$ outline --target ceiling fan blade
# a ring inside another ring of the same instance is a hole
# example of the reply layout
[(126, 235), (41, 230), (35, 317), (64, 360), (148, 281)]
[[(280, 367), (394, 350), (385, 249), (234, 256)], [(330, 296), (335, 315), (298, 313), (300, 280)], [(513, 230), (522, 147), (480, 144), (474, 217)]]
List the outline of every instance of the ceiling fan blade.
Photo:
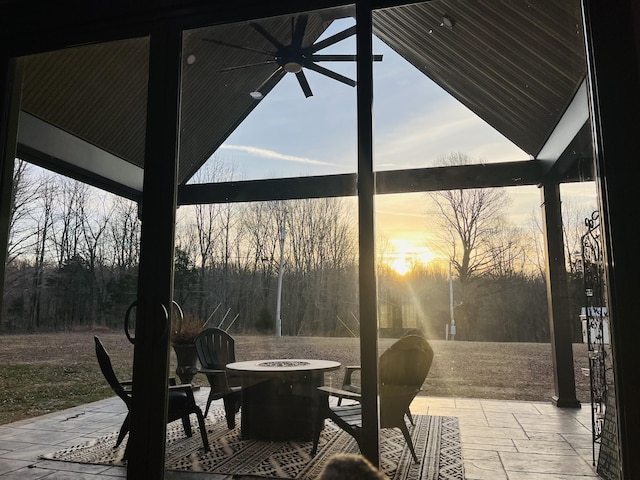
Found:
[(286, 73), (283, 67), (279, 66), (256, 90), (257, 91), (263, 94), (263, 96), (267, 94), (282, 78)]
[[(341, 54), (327, 55), (319, 55), (315, 54), (310, 57), (312, 62), (325, 61), (339, 62), (342, 61), (356, 61), (358, 56), (354, 55), (345, 55)], [(382, 55), (373, 55), (373, 61), (382, 61)]]
[(332, 71), (316, 64), (309, 62), (310, 63), (305, 63), (305, 67), (315, 71), (326, 76), (353, 87), (355, 87), (356, 83), (355, 81), (347, 77)]
[(301, 47), (303, 40), (308, 21), (308, 15), (300, 15), (297, 19), (296, 24), (292, 36), (292, 45), (295, 46)]
[(356, 32), (356, 25), (350, 27), (327, 38), (310, 46), (309, 48), (312, 53), (316, 52), (327, 47), (339, 42), (349, 37), (354, 35)]
[(276, 63), (275, 60), (269, 60), (267, 61), (249, 64), (240, 65), (240, 66), (229, 67), (218, 70), (220, 72), (226, 72), (247, 68), (257, 66), (261, 66), (265, 65), (274, 64)]
[(310, 60), (314, 62), (323, 61), (331, 61), (335, 62), (348, 61), (356, 61), (358, 56), (354, 55), (339, 54), (331, 55), (317, 55), (315, 54), (310, 57)]
[[(354, 62), (358, 59), (356, 55), (311, 55), (311, 62)], [(373, 55), (373, 62), (382, 62), (382, 55)]]
[(209, 38), (203, 38), (203, 40), (208, 42), (217, 44), (222, 46), (258, 53), (271, 56), (275, 56), (275, 53), (249, 47), (242, 46), (229, 43), (215, 39)]
[(275, 47), (279, 49), (283, 48), (283, 46), (279, 41), (263, 28), (260, 24), (251, 21), (250, 25), (259, 33), (266, 39)]
[(304, 93), (307, 98), (313, 95), (305, 75), (304, 75), (303, 71), (301, 71), (295, 74), (301, 87)]

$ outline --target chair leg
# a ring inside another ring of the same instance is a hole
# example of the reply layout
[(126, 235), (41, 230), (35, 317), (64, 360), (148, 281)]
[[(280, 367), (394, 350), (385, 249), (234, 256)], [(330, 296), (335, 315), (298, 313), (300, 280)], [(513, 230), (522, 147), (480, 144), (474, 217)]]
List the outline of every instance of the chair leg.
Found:
[(192, 435), (192, 430), (190, 421), (188, 412), (187, 414), (186, 414), (181, 418), (182, 422), (185, 433), (187, 437), (191, 437)]
[(130, 425), (130, 413), (127, 413), (126, 417), (122, 425), (115, 445), (114, 448), (116, 448), (120, 445), (124, 438), (127, 433), (128, 433)]
[(316, 455), (318, 447), (320, 434), (323, 428), (324, 423), (324, 419), (322, 419), (319, 424), (316, 424), (314, 432), (313, 443), (311, 454), (312, 457)]
[(311, 455), (314, 456), (316, 455), (319, 442), (319, 438), (322, 431), (324, 427), (325, 419), (329, 415), (327, 415), (329, 408), (329, 400), (328, 396), (323, 394), (319, 394), (317, 413), (314, 429), (313, 445), (312, 448)]
[(199, 427), (205, 451), (208, 452), (210, 451), (210, 447), (208, 439), (207, 432), (205, 424), (204, 417), (201, 411), (198, 409), (193, 412), (196, 414)]
[(122, 460), (128, 460), (129, 446), (129, 442), (127, 442), (127, 444), (125, 448), (125, 451), (123, 455)]
[(239, 411), (240, 393), (233, 393), (224, 396), (223, 400), (225, 411), (225, 415), (227, 423), (228, 428), (231, 429), (235, 428), (235, 414)]
[(209, 409), (213, 399), (213, 388), (207, 400), (206, 406), (204, 414), (204, 417), (207, 417)]
[(415, 426), (415, 425), (411, 412), (409, 408), (407, 408), (406, 415), (408, 418), (411, 424), (411, 425)]
[(407, 427), (403, 420), (399, 426), (399, 427), (403, 434), (407, 444), (409, 448), (415, 463), (420, 463), (415, 452), (414, 446)]

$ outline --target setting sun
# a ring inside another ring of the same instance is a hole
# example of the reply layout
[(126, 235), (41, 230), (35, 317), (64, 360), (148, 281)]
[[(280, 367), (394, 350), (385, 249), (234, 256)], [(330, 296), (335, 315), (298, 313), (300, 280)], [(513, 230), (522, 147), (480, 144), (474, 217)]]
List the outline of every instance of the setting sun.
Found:
[(411, 270), (411, 266), (406, 257), (399, 257), (394, 260), (390, 263), (390, 267), (394, 270), (400, 275), (404, 275)]
[(402, 239), (395, 239), (390, 242), (394, 247), (393, 251), (385, 256), (385, 263), (399, 275), (405, 275), (419, 265), (426, 265), (439, 256), (425, 246), (418, 246), (409, 241)]

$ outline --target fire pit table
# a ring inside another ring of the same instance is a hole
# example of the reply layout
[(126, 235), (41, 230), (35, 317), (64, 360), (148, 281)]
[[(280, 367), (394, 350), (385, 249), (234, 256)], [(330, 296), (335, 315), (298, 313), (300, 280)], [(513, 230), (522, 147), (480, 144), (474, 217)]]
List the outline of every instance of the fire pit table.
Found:
[(317, 387), (324, 384), (324, 372), (340, 369), (341, 363), (333, 361), (310, 359), (266, 359), (231, 363), (226, 366), (228, 371), (242, 376), (241, 434), (245, 438), (274, 441), (293, 440), (312, 441), (319, 402)]

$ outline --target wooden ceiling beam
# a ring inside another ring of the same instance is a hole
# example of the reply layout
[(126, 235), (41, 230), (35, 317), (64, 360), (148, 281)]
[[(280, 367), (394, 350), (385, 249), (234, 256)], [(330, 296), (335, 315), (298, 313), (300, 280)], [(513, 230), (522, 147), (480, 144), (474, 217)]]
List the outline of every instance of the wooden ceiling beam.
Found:
[[(539, 185), (543, 177), (543, 166), (541, 161), (530, 160), (529, 161), (468, 165), (376, 172), (376, 194), (410, 193), (411, 192), (532, 185)], [(331, 197), (356, 196), (356, 173), (350, 174), (245, 181), (182, 185), (178, 191), (178, 205), (217, 203), (225, 203)]]

